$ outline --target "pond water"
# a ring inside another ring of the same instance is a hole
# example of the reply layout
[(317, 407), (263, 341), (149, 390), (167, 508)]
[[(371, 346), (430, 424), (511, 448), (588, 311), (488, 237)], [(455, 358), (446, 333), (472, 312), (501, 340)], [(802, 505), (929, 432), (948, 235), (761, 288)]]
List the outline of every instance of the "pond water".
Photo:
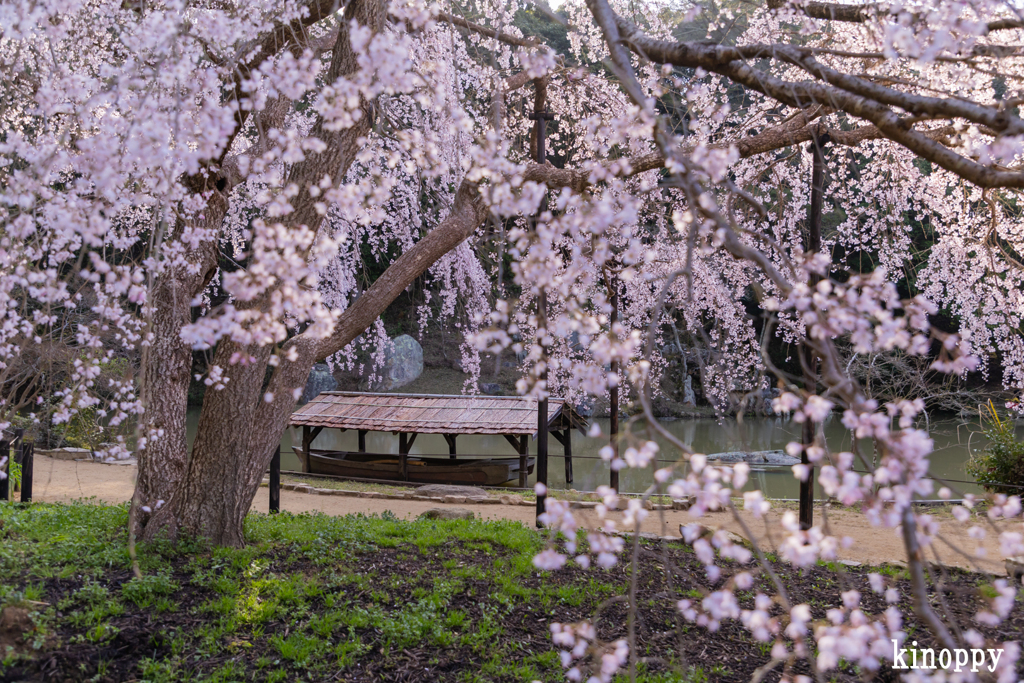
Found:
[[(672, 434), (698, 452), (711, 453), (740, 450), (749, 451), (783, 449), (788, 442), (800, 440), (801, 425), (784, 418), (747, 418), (741, 423), (734, 419), (717, 420), (708, 418), (665, 421), (664, 425)], [(972, 481), (963, 468), (971, 451), (984, 447), (985, 441), (978, 433), (977, 422), (947, 421), (931, 421), (925, 426), (935, 443), (931, 471), (934, 476), (949, 480)], [(607, 442), (607, 438), (591, 438), (573, 431), (572, 440), (574, 482), (567, 487), (582, 491), (594, 491), (598, 485), (609, 483), (609, 466), (599, 457), (599, 451)], [(799, 484), (787, 467), (753, 470), (746, 489), (760, 489), (770, 498), (798, 498)], [(517, 453), (502, 436), (463, 436), (457, 438), (458, 451), (465, 454), (512, 457)], [(357, 433), (353, 431), (323, 430), (314, 443), (314, 447), (335, 450), (357, 450)], [(557, 489), (566, 488), (562, 445), (549, 436), (549, 486)], [(851, 449), (851, 435), (837, 419), (829, 419), (823, 427), (829, 449), (835, 452)], [(653, 482), (651, 470), (626, 470), (620, 472), (620, 487), (623, 492), (642, 492)], [(418, 435), (411, 454), (448, 454), (447, 443), (441, 435)], [(398, 453), (398, 435), (371, 432), (367, 434), (367, 451), (380, 453)], [(298, 429), (289, 429), (282, 439), (282, 470), (299, 470), (299, 461), (292, 451), (292, 444), (302, 443)], [(982, 488), (972, 483), (951, 483), (949, 487), (958, 493), (980, 493)], [(190, 446), (198, 420), (198, 408), (189, 411), (189, 440)], [(660, 437), (655, 439), (662, 448), (660, 458), (674, 461), (675, 454)], [(862, 452), (870, 458), (870, 442), (862, 442)], [(599, 419), (603, 432), (608, 433), (608, 419)], [(530, 439), (530, 453), (536, 454), (536, 441)], [(530, 477), (531, 486), (536, 478), (535, 474)]]

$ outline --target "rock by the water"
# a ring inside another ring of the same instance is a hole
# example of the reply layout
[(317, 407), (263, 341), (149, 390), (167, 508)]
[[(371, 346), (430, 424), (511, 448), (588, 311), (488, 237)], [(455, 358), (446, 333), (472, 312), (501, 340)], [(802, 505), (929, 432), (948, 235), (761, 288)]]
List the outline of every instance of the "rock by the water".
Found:
[(480, 388), (482, 393), (487, 395), (496, 396), (502, 394), (502, 390), (499, 384), (495, 383), (481, 383)]
[(372, 389), (382, 391), (390, 391), (408, 385), (418, 378), (423, 373), (423, 350), (419, 343), (412, 337), (408, 335), (401, 335), (393, 340), (392, 345), (387, 352), (384, 365), (380, 373), (382, 378)]
[(314, 365), (311, 370), (300, 400), (300, 405), (308, 402), (321, 393), (327, 391), (333, 391), (337, 389), (338, 383), (331, 373), (330, 369), (326, 363), (319, 363)]
[(575, 406), (575, 410), (581, 417), (588, 418), (592, 417), (594, 413), (594, 402), (589, 399), (585, 399)]
[(707, 454), (708, 461), (717, 461), (723, 463), (734, 463), (745, 462), (751, 464), (777, 466), (789, 466), (801, 463), (800, 459), (789, 455), (781, 450), (770, 450), (766, 451), (746, 452), (727, 452)]
[(692, 377), (688, 374), (683, 381), (683, 405), (696, 406), (696, 400), (695, 393), (692, 386)]
[(487, 497), (490, 495), (486, 490), (478, 487), (442, 484), (429, 484), (418, 487), (415, 491), (416, 495), (441, 497), (446, 496)]
[(763, 389), (761, 393), (762, 404), (761, 408), (764, 413), (768, 415), (774, 415), (773, 399), (778, 398), (781, 394), (781, 390), (777, 388)]
[(420, 515), (419, 518), (424, 519), (445, 519), (449, 520), (460, 519), (464, 519), (471, 520), (475, 518), (474, 512), (464, 508), (445, 508), (439, 507), (429, 509)]

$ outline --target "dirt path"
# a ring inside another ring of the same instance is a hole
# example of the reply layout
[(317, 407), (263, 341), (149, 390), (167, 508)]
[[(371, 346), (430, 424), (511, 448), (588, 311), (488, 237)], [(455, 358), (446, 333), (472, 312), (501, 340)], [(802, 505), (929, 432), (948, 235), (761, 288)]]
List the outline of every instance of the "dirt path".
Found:
[[(131, 499), (136, 469), (132, 466), (56, 460), (46, 457), (36, 457), (33, 493), (37, 501), (60, 502), (93, 498), (98, 502), (119, 503)], [(854, 538), (853, 547), (839, 551), (840, 559), (872, 564), (907, 560), (901, 540), (895, 531), (871, 527), (861, 513), (853, 510), (829, 510), (827, 516), (834, 535)], [(399, 517), (408, 519), (440, 504), (430, 501), (327, 496), (281, 490), (281, 510), (297, 513), (319, 511), (329, 515), (371, 514), (389, 511)], [(729, 530), (745, 536), (741, 526), (726, 513), (713, 513), (700, 520), (695, 520), (685, 511), (651, 512), (642, 530), (679, 537), (679, 525), (698, 521), (709, 527), (723, 526)], [(508, 519), (532, 526), (535, 522), (535, 510), (531, 506), (460, 504), (484, 519)], [(938, 511), (943, 537), (961, 549), (972, 553), (978, 543), (968, 537), (964, 528), (954, 523), (948, 511)], [(1002, 575), (1005, 571), (1003, 558), (1000, 553), (997, 535), (991, 531), (981, 543), (986, 550), (986, 558), (979, 563), (982, 568)], [(968, 561), (940, 541), (936, 546), (943, 564), (968, 567)], [(744, 515), (744, 519), (764, 549), (775, 546), (766, 535), (766, 524)], [(269, 503), (268, 488), (261, 487), (251, 507), (253, 512), (267, 512)], [(596, 516), (592, 510), (578, 510), (581, 523), (596, 524)], [(768, 525), (776, 530), (780, 512), (769, 515)], [(822, 508), (816, 508), (816, 521), (822, 518)], [(777, 530), (772, 536), (779, 538)]]

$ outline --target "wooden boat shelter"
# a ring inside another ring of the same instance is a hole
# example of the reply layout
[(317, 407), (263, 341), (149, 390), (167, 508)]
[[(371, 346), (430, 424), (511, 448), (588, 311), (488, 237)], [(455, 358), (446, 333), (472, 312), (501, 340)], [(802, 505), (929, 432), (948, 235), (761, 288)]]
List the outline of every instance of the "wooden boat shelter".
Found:
[[(456, 444), (459, 435), (499, 435), (504, 437), (519, 456), (519, 487), (527, 486), (528, 437), (537, 435), (539, 424), (538, 401), (525, 397), (372, 393), (331, 391), (320, 394), (292, 414), (289, 425), (303, 428), (302, 447), (297, 449), (304, 473), (310, 471), (312, 444), (323, 429), (358, 430), (358, 453), (366, 453), (366, 432), (390, 432), (399, 436), (398, 480), (409, 480), (409, 452), (418, 434), (442, 434), (447, 442), (450, 459), (458, 459)], [(548, 398), (548, 430), (564, 448), (566, 483), (572, 483), (571, 430), (575, 428), (585, 432), (588, 423), (564, 399)], [(547, 453), (538, 452), (539, 470), (546, 476)]]

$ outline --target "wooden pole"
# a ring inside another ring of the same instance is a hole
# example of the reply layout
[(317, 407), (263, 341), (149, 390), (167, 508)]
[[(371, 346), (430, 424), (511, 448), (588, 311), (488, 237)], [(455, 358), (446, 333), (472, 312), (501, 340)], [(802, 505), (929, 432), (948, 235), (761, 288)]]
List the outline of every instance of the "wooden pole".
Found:
[(456, 447), (456, 434), (445, 434), (444, 436), (448, 444), (449, 448), (450, 458), (452, 459), (456, 459), (457, 452)]
[(311, 473), (311, 462), (310, 453), (312, 437), (310, 427), (304, 424), (303, 429), (302, 452), (303, 450), (303, 461), (300, 465), (302, 473)]
[(519, 444), (518, 451), (520, 455), (519, 484), (519, 488), (526, 488), (528, 481), (528, 435), (522, 435), (519, 440)]
[(34, 461), (34, 443), (30, 442), (26, 443), (23, 439), (21, 451), (22, 451), (21, 465), (22, 469), (21, 478), (21, 503), (31, 502), (33, 493), (32, 489)]
[(399, 474), (401, 479), (408, 480), (408, 454), (410, 447), (408, 440), (408, 435), (404, 432), (399, 433)]
[(9, 475), (10, 471), (10, 442), (6, 440), (0, 440), (0, 458), (8, 457), (3, 467), (2, 471), (6, 476), (0, 479), (0, 501), (7, 502), (10, 497), (10, 479)]
[(358, 451), (362, 453), (366, 453), (366, 438), (367, 430), (358, 430)]
[(571, 443), (572, 433), (572, 429), (568, 428), (563, 431), (564, 437), (563, 443), (565, 467), (565, 479), (567, 484), (573, 483), (572, 447)]
[[(821, 217), (823, 194), (825, 158), (822, 147), (830, 140), (827, 134), (812, 137), (811, 146), (813, 156), (810, 205), (809, 209), (806, 253), (818, 253), (821, 249)], [(801, 463), (808, 467), (809, 472), (805, 480), (801, 481), (799, 497), (799, 518), (801, 529), (806, 530), (813, 527), (814, 486), (815, 477), (814, 468), (808, 459), (807, 448), (815, 443), (815, 424), (810, 420), (806, 420), (803, 425), (802, 436), (803, 451), (801, 457)], [(817, 376), (818, 362), (813, 349), (804, 343), (802, 358), (805, 391), (809, 394), (814, 394), (817, 389)], [(813, 291), (822, 278), (813, 272), (810, 276), (809, 285)]]
[[(548, 77), (535, 79), (535, 100), (534, 111), (529, 117), (535, 121), (536, 153), (536, 162), (542, 165), (546, 163), (546, 121), (554, 118), (553, 114), (546, 109), (546, 93)], [(538, 400), (537, 465), (537, 482), (546, 488), (548, 469), (548, 399)], [(543, 338), (547, 333), (546, 328), (547, 322), (546, 318), (547, 306), (546, 291), (541, 287), (538, 296), (538, 328), (545, 331), (538, 341), (543, 347)], [(539, 517), (545, 510), (545, 494), (538, 494), (536, 512), (538, 517), (537, 526), (541, 526)], [(539, 379), (544, 382), (546, 391), (547, 369), (546, 370), (547, 355), (546, 350), (542, 352), (542, 361), (546, 366)], [(541, 212), (547, 211), (546, 195), (539, 208)]]
[(272, 458), (270, 465), (269, 490), (269, 513), (280, 513), (280, 485), (281, 463), (281, 452), (280, 445), (278, 445)]
[[(619, 397), (618, 376), (619, 364), (617, 360), (613, 360), (611, 364), (611, 374), (616, 377), (616, 384), (609, 390), (610, 432), (610, 444), (613, 451), (613, 462), (618, 459), (618, 441), (617, 437), (619, 429)], [(618, 320), (618, 298), (617, 283), (613, 277), (611, 284), (610, 302), (612, 307), (610, 324), (613, 329)], [(619, 491), (619, 472), (613, 468), (610, 473), (610, 485), (613, 490)]]

